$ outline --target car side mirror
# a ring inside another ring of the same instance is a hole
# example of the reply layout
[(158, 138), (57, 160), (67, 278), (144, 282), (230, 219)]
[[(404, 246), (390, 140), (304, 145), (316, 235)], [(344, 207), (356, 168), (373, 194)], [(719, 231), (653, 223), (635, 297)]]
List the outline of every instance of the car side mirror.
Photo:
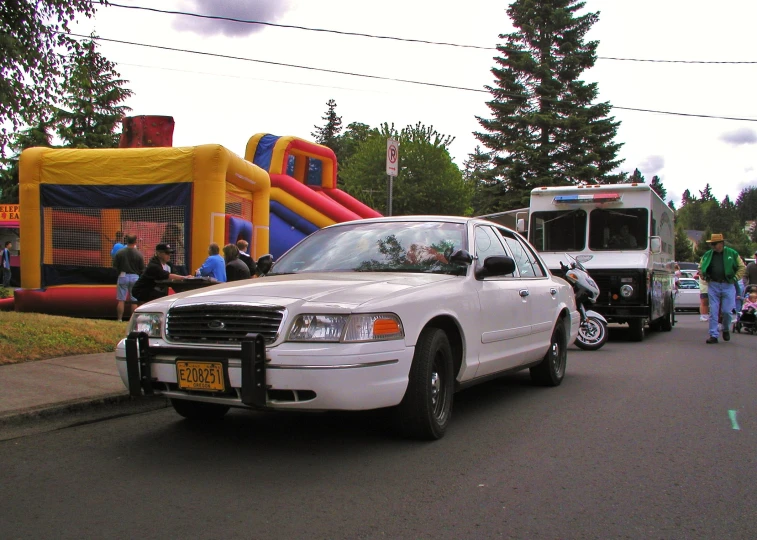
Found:
[(477, 276), (479, 278), (494, 276), (502, 276), (512, 274), (516, 268), (515, 260), (507, 256), (490, 256), (485, 259), (482, 268), (478, 271)]
[(650, 236), (650, 247), (651, 251), (653, 254), (657, 254), (661, 253), (662, 249), (662, 242), (660, 237), (656, 236), (652, 236), (651, 238)]
[(271, 269), (273, 265), (273, 258), (271, 254), (265, 254), (258, 259), (256, 263), (256, 275), (263, 276), (267, 274)]

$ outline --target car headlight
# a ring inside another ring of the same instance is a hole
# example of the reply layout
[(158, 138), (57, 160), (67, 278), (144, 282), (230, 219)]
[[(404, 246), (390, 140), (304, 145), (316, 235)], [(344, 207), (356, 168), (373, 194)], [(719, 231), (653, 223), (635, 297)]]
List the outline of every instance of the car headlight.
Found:
[(351, 342), (380, 341), (404, 338), (404, 333), (400, 320), (395, 314), (362, 314), (348, 315), (307, 314), (298, 316), (294, 321), (288, 337), (288, 341), (301, 342)]
[(632, 296), (634, 292), (634, 290), (633, 286), (626, 284), (622, 286), (621, 285), (620, 292), (621, 296), (625, 298), (628, 298)]
[(128, 329), (128, 333), (137, 332), (145, 332), (149, 337), (158, 338), (162, 336), (161, 330), (164, 317), (162, 313), (137, 312), (131, 317)]

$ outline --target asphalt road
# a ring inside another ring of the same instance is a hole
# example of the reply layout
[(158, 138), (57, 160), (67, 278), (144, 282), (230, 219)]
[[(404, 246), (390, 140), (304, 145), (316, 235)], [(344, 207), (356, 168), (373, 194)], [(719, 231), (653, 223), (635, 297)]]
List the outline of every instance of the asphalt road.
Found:
[(567, 376), (560, 388), (547, 389), (531, 386), (527, 372), (475, 387), (456, 395), (453, 423), (445, 438), (432, 444), (409, 441), (394, 436), (377, 413), (296, 415), (233, 412), (217, 427), (199, 429), (166, 409), (0, 441), (0, 538), (208, 538), (217, 539), (500, 538), (573, 538), (754, 539), (757, 520), (757, 335), (734, 335), (730, 343), (705, 345), (706, 329), (696, 315), (681, 315), (672, 333), (651, 333), (643, 343), (626, 342), (624, 329), (612, 330), (612, 341), (597, 353), (570, 349)]

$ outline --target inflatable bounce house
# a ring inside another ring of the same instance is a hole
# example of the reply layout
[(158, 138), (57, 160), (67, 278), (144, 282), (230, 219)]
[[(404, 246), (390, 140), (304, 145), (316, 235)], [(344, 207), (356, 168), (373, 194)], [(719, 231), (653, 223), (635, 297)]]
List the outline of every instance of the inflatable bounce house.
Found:
[(246, 148), (245, 159), (266, 170), (270, 177), (270, 252), (275, 260), (289, 248), (314, 231), (334, 223), (372, 217), (380, 217), (379, 213), (336, 187), (337, 162), (335, 154), (330, 148), (293, 137), (279, 137), (268, 134), (257, 134), (249, 140)]
[(329, 148), (294, 137), (278, 137), (266, 134), (254, 135), (248, 143), (245, 160), (218, 144), (192, 147), (146, 146), (155, 142), (137, 129), (125, 129), (123, 135), (138, 139), (128, 143), (131, 147), (102, 150), (34, 148), (23, 151), (20, 161), (20, 196), (23, 255), (21, 259), (21, 288), (14, 291), (14, 310), (89, 317), (115, 318), (115, 286), (117, 275), (112, 266), (110, 251), (119, 234), (134, 233), (147, 263), (157, 243), (170, 243), (177, 249), (172, 261), (178, 273), (193, 273), (205, 260), (210, 242), (222, 245), (246, 239), (253, 259), (270, 252), (275, 259), (301, 239), (319, 228), (338, 222), (381, 215), (336, 187), (337, 158)]

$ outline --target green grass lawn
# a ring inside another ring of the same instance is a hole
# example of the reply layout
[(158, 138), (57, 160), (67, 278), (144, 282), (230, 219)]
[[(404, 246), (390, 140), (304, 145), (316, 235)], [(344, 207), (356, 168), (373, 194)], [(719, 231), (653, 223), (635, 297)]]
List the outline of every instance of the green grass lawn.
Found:
[(0, 365), (47, 359), (58, 357), (114, 351), (118, 341), (126, 335), (127, 322), (108, 320), (73, 318), (32, 313), (24, 313), (12, 311), (0, 311)]

